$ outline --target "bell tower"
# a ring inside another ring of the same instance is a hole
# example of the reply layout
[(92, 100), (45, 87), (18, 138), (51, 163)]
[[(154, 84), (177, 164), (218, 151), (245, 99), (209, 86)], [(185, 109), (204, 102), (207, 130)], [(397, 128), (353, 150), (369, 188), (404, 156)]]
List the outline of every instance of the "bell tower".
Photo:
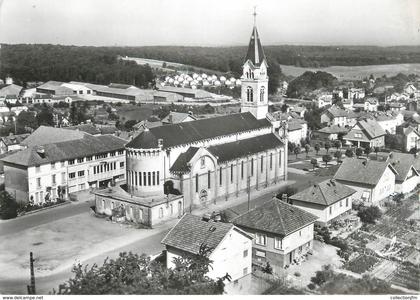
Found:
[(243, 67), (243, 73), (241, 79), (241, 112), (250, 112), (258, 119), (265, 119), (268, 112), (268, 79), (267, 70), (268, 66), (267, 62), (258, 33), (256, 25), (256, 13), (254, 7), (254, 26), (252, 31), (247, 53)]

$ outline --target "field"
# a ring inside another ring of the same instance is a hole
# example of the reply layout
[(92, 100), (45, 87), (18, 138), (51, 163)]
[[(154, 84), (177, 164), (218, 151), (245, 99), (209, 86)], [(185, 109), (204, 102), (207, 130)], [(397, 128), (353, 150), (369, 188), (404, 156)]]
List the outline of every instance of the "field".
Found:
[(333, 66), (322, 68), (305, 68), (286, 65), (280, 65), (282, 70), (285, 75), (297, 77), (306, 71), (322, 71), (330, 73), (336, 77), (340, 80), (359, 80), (372, 74), (376, 77), (380, 77), (384, 75), (389, 76), (387, 77), (393, 76), (399, 73), (410, 74), (416, 74), (420, 75), (420, 64), (413, 63), (415, 64), (401, 64), (379, 65), (357, 66)]

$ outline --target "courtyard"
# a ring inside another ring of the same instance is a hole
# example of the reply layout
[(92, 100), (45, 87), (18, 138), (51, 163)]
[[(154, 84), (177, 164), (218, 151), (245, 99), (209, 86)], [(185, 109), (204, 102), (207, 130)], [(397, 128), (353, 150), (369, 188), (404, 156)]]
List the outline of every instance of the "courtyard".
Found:
[[(1, 271), (0, 280), (28, 278), (29, 270), (29, 252), (33, 251), (34, 259), (35, 273), (37, 277), (47, 276), (71, 268), (75, 263), (85, 261), (103, 253), (119, 248), (155, 234), (163, 228), (147, 229), (137, 229), (131, 225), (115, 224), (102, 218), (95, 217), (93, 213), (87, 211), (80, 214), (26, 229), (17, 234), (3, 236), (2, 238), (9, 242), (0, 244), (0, 267)], [(171, 227), (176, 220), (161, 226)]]

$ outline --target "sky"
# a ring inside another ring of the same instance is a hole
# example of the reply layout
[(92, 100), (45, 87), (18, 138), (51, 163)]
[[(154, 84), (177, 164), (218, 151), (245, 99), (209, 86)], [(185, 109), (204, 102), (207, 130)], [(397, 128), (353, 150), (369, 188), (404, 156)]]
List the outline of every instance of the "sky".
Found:
[(0, 43), (46, 43), (72, 45), (115, 46), (185, 45), (194, 46), (216, 46), (247, 45), (253, 25), (253, 10), (255, 5), (257, 12), (257, 25), (263, 45), (377, 45), (381, 46), (398, 45), (420, 45), (420, 0), (0, 0)]

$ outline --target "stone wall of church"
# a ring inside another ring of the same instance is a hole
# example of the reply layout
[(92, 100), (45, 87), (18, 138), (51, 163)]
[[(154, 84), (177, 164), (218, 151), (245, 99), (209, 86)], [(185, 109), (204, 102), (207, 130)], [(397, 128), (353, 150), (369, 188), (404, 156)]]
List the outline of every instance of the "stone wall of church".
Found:
[(143, 196), (163, 195), (164, 191), (163, 187), (164, 183), (164, 152), (158, 148), (156, 149), (127, 149), (126, 161), (127, 179), (127, 185), (129, 189), (134, 195)]
[(192, 168), (192, 171), (188, 174), (183, 175), (179, 181), (181, 191), (184, 196), (185, 207), (187, 210), (195, 207), (209, 204), (222, 200), (226, 200), (232, 197), (237, 197), (247, 192), (248, 187), (252, 190), (260, 190), (282, 181), (286, 179), (287, 168), (284, 163), (285, 159), (284, 149), (280, 148), (276, 148), (245, 157), (236, 159), (232, 161), (220, 163), (213, 161), (209, 156), (203, 157), (204, 162), (203, 166), (200, 158)]

